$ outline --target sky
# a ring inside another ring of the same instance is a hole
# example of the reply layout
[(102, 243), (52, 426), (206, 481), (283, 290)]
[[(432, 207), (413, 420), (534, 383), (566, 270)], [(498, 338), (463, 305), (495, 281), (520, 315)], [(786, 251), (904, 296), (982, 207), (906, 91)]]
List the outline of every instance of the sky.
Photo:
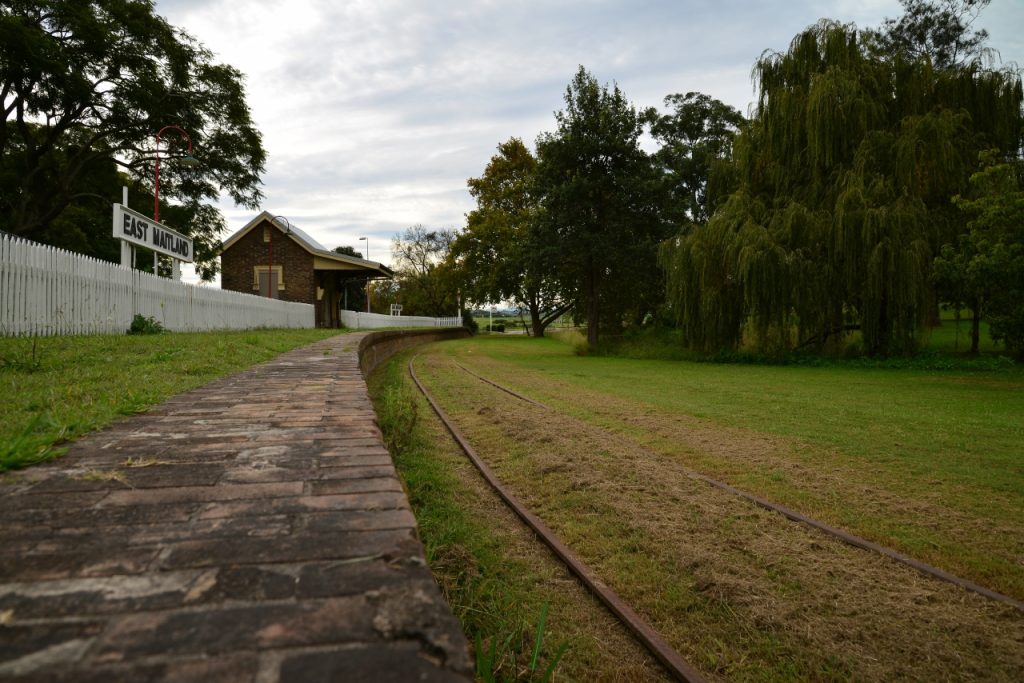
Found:
[[(784, 51), (796, 34), (825, 17), (870, 28), (902, 13), (897, 0), (474, 0), (156, 0), (156, 12), (203, 43), (220, 60), (244, 73), (248, 102), (268, 154), (262, 209), (283, 216), (329, 248), (348, 244), (367, 256), (361, 237), (368, 237), (370, 259), (389, 264), (391, 239), (410, 225), (460, 229), (473, 205), (465, 180), (481, 175), (499, 143), (517, 136), (532, 148), (538, 134), (555, 130), (554, 112), (563, 109), (565, 88), (581, 64), (602, 84), (616, 83), (635, 106), (664, 108), (665, 95), (695, 91), (706, 93), (746, 113), (756, 97), (750, 74), (755, 61), (766, 51)], [(990, 31), (989, 46), (999, 51), (1003, 61), (1024, 65), (1024, 0), (994, 0), (975, 25)], [(224, 201), (220, 205), (232, 234), (258, 213)]]

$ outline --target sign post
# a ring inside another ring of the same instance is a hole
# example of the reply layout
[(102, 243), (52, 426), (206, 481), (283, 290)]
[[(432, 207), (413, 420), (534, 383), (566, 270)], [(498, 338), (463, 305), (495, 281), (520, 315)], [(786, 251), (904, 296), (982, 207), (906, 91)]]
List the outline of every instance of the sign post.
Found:
[(113, 236), (122, 241), (122, 265), (126, 265), (127, 244), (132, 244), (150, 249), (157, 254), (163, 254), (172, 258), (174, 265), (172, 275), (174, 279), (180, 279), (180, 262), (193, 263), (193, 243), (192, 239), (121, 204), (113, 204)]

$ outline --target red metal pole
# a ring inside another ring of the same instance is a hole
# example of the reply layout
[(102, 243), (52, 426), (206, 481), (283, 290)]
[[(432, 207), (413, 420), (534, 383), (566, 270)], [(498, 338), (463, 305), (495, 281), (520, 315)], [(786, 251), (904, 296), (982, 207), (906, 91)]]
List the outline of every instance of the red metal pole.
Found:
[(268, 298), (273, 298), (272, 293), (272, 241), (274, 225), (272, 220), (269, 229), (268, 252)]
[(156, 134), (156, 151), (155, 174), (154, 203), (154, 221), (159, 222), (159, 180), (160, 158), (160, 139), (163, 132), (169, 129), (177, 130), (185, 139), (187, 143), (187, 150), (190, 155), (192, 151), (192, 142), (190, 137), (186, 131), (180, 127), (175, 125), (168, 125), (160, 129)]

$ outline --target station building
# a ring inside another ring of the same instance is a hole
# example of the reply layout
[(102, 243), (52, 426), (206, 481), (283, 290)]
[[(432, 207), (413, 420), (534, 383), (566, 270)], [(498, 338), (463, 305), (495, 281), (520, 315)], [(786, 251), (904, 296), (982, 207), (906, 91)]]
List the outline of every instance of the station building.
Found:
[(264, 211), (223, 242), (221, 252), (222, 288), (289, 301), (314, 305), (317, 327), (340, 327), (339, 309), (350, 309), (348, 298), (358, 290), (366, 291), (367, 282), (376, 279), (388, 279), (394, 276), (393, 271), (380, 263), (332, 252), (298, 228)]

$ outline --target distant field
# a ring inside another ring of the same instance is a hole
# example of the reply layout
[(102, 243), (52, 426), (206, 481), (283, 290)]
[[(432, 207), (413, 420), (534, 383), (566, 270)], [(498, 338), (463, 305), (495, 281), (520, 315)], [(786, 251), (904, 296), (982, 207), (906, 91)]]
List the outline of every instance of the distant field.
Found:
[(140, 412), (168, 397), (269, 359), (285, 351), (340, 333), (336, 330), (262, 330), (197, 333), (167, 333), (141, 336), (109, 335), (26, 338), (0, 337), (0, 391), (5, 397), (0, 403), (0, 471), (26, 466), (60, 452), (53, 447), (110, 423), (119, 416)]
[[(1024, 597), (1024, 373), (1016, 368), (996, 372), (736, 365), (573, 356), (568, 345), (552, 339), (481, 337), (431, 346), (417, 362), (420, 373), (477, 448), (508, 483), (616, 588), (640, 605), (702, 669), (730, 678), (768, 680), (817, 679), (835, 680), (941, 676), (1014, 679), (1024, 675), (1024, 616), (847, 547), (719, 494), (685, 476), (687, 468), (702, 472), (1020, 599)], [(454, 366), (455, 361), (550, 406), (546, 412), (496, 391)]]

